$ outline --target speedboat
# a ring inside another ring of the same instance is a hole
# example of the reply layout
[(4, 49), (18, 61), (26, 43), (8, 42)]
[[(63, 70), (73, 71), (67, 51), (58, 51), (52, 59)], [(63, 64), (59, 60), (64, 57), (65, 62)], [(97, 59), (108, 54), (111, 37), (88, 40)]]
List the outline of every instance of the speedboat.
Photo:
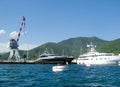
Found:
[(57, 72), (58, 72), (62, 71), (67, 70), (67, 66), (65, 65), (57, 65), (52, 67), (52, 71)]
[(86, 66), (95, 65), (105, 65), (108, 64), (106, 65), (111, 64), (117, 64), (117, 66), (120, 60), (120, 56), (118, 56), (112, 53), (101, 53), (96, 51), (95, 49), (96, 45), (95, 47), (92, 43), (89, 45), (86, 46), (89, 47), (89, 52), (85, 54), (79, 56), (77, 60), (77, 64), (88, 65)]

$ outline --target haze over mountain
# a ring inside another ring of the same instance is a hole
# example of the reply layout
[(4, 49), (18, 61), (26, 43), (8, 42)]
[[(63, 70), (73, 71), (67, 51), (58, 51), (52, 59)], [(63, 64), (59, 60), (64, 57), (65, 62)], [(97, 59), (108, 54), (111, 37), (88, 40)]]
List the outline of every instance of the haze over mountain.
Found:
[[(34, 59), (36, 58), (45, 51), (46, 47), (47, 49), (50, 53), (54, 53), (60, 55), (74, 56), (76, 58), (81, 54), (85, 53), (86, 51), (87, 53), (87, 45), (91, 43), (92, 41), (93, 45), (96, 45), (96, 50), (100, 52), (106, 52), (118, 54), (120, 53), (120, 39), (118, 39), (110, 41), (103, 40), (97, 37), (76, 37), (74, 38), (70, 38), (57, 43), (52, 42), (48, 42), (44, 44), (32, 49), (28, 51), (29, 55), (29, 59)], [(4, 59), (7, 59), (9, 54), (8, 53), (1, 56), (3, 57), (0, 58)], [(20, 51), (20, 52), (21, 58), (23, 54), (26, 54), (26, 51)]]

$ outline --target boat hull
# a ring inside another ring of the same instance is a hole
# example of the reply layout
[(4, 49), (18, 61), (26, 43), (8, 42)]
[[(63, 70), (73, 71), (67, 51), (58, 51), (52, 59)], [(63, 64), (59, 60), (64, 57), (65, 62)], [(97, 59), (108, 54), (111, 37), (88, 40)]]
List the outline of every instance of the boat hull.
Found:
[[(88, 58), (88, 60), (84, 60), (80, 59), (77, 60), (77, 64), (88, 65), (118, 65), (120, 61), (120, 57), (114, 56), (109, 58), (108, 56), (109, 59), (104, 59), (107, 57), (97, 57), (93, 59), (94, 58)], [(110, 60), (110, 58), (111, 58), (111, 59)]]
[(35, 63), (46, 64), (67, 64), (65, 63), (71, 64), (71, 63), (74, 58), (52, 58), (50, 59), (41, 59), (37, 61), (35, 61)]

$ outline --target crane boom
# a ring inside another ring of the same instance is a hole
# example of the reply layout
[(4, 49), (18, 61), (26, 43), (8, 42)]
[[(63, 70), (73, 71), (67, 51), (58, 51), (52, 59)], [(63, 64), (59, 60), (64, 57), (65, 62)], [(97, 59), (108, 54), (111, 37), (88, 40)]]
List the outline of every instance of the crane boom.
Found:
[(16, 41), (18, 42), (23, 28), (25, 28), (25, 20), (26, 20), (24, 16), (23, 15), (22, 20), (19, 31), (18, 36)]

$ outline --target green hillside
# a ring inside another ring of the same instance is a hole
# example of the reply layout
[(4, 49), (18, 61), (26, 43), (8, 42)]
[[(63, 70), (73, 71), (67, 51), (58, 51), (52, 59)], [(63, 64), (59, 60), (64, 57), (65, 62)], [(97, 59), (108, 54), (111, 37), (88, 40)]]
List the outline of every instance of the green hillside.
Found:
[(116, 40), (106, 42), (102, 44), (98, 47), (98, 50), (101, 52), (107, 52), (111, 53), (120, 54), (120, 39), (116, 39)]
[[(120, 39), (118, 39), (111, 41), (107, 41), (100, 39), (96, 37), (75, 37), (77, 38), (72, 38), (65, 40), (62, 41), (57, 43), (49, 42), (37, 47), (33, 49), (28, 52), (29, 54), (29, 59), (35, 59), (39, 56), (38, 55), (42, 54), (45, 50), (47, 48), (50, 53), (54, 53), (59, 55), (63, 55), (74, 56), (76, 58), (81, 54), (87, 52), (87, 44), (90, 44), (91, 41), (95, 46), (96, 44), (96, 50), (100, 52), (106, 52), (118, 54), (120, 53)], [(1, 60), (2, 59), (7, 59), (9, 54), (7, 53), (8, 54), (0, 55)], [(20, 54), (21, 56), (27, 53), (26, 51), (20, 51)]]
[(53, 50), (55, 54), (61, 55), (65, 55), (77, 57), (79, 56), (81, 52), (81, 47), (82, 49), (82, 53), (87, 52), (87, 46), (86, 48), (87, 44), (90, 44), (90, 42), (94, 42), (92, 43), (95, 44), (99, 46), (100, 45), (106, 42), (107, 42), (107, 41), (100, 39), (96, 37), (78, 37), (76, 38), (72, 38), (56, 43), (49, 43), (51, 42), (42, 45), (38, 47), (31, 50), (30, 51), (30, 56), (34, 57), (33, 56), (33, 55), (37, 55), (38, 57), (38, 55), (43, 53), (46, 48), (47, 48), (50, 53), (52, 49)]

